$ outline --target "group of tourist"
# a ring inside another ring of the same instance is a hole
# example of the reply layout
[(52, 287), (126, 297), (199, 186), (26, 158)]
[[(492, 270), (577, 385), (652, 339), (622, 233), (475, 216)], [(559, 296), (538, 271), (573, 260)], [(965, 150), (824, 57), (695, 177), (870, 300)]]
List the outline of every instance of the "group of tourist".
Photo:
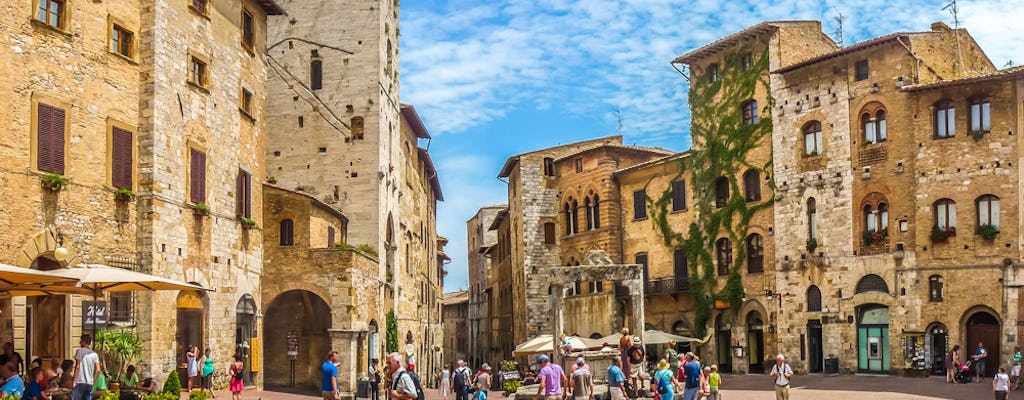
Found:
[[(401, 353), (394, 352), (385, 357), (385, 366), (383, 371), (379, 370), (377, 359), (372, 360), (368, 369), (369, 375), (370, 391), (368, 395), (371, 400), (377, 400), (379, 387), (383, 383), (387, 385), (387, 398), (391, 400), (423, 400), (424, 393), (421, 385), (419, 376), (414, 372), (415, 366), (412, 356), (403, 364)], [(337, 351), (332, 351), (327, 354), (326, 359), (321, 366), (322, 385), (321, 392), (323, 400), (339, 400), (342, 394), (338, 387), (338, 373), (339, 359)], [(382, 380), (381, 372), (387, 379)]]
[(476, 373), (467, 365), (465, 361), (461, 359), (456, 361), (456, 366), (453, 370), (449, 371), (447, 365), (442, 368), (439, 378), (439, 391), (442, 399), (447, 400), (449, 394), (455, 393), (455, 400), (467, 400), (471, 397), (475, 400), (486, 400), (493, 382), (492, 367), (484, 362)]
[[(215, 371), (214, 361), (211, 349), (208, 347), (200, 358), (198, 345), (188, 345), (185, 356), (187, 369), (186, 389), (189, 393), (196, 387), (195, 384), (198, 379), (201, 391), (208, 391), (212, 396), (213, 378)], [(232, 394), (232, 400), (240, 400), (244, 385), (243, 376), (244, 368), (242, 350), (240, 347), (236, 349), (232, 362), (229, 367), (229, 389)]]

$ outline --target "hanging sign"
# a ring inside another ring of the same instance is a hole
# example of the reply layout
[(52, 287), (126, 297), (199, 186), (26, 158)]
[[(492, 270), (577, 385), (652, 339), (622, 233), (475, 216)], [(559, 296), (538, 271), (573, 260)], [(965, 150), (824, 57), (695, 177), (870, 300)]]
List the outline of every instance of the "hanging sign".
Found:
[(107, 323), (107, 301), (82, 301), (82, 322), (83, 328), (89, 329), (93, 326), (105, 326)]
[(298, 355), (299, 347), (299, 339), (296, 331), (292, 330), (287, 333), (287, 355), (289, 360), (296, 360)]

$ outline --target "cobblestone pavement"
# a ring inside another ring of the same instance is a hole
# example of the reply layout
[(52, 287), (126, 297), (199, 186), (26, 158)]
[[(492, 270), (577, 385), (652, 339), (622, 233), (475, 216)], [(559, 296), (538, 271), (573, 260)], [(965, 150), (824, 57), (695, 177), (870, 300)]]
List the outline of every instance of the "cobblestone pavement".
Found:
[[(981, 383), (959, 384), (946, 384), (943, 377), (919, 378), (908, 378), (892, 376), (858, 375), (846, 375), (834, 377), (824, 377), (820, 375), (799, 375), (794, 377), (790, 397), (794, 400), (816, 400), (820, 399), (835, 400), (921, 400), (934, 399), (977, 400), (992, 398), (990, 378)], [(762, 375), (723, 375), (722, 398), (729, 400), (774, 400), (774, 393), (771, 379)], [(258, 391), (250, 390), (243, 393), (243, 400), (304, 400), (319, 399), (319, 396), (268, 391)], [(427, 389), (426, 400), (443, 400), (436, 389)], [(1010, 399), (1024, 399), (1024, 390), (1010, 392)], [(500, 400), (506, 398), (499, 392), (491, 392), (488, 400)], [(217, 399), (230, 400), (230, 393), (226, 391), (218, 391)], [(447, 400), (454, 400), (454, 396), (449, 396)]]

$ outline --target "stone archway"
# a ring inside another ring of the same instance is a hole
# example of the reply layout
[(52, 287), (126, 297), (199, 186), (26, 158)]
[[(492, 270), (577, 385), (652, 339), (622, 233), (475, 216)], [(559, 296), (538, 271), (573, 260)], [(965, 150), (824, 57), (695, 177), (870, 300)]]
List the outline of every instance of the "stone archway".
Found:
[(181, 291), (176, 300), (176, 337), (175, 358), (178, 372), (183, 388), (188, 388), (187, 359), (187, 353), (189, 346), (194, 345), (198, 347), (200, 354), (206, 349), (206, 339), (208, 299), (205, 293), (200, 291)]
[(763, 373), (765, 357), (764, 322), (762, 314), (755, 310), (748, 313), (745, 320), (747, 347), (746, 355), (748, 367), (748, 373)]
[(236, 305), (236, 348), (235, 353), (243, 358), (243, 382), (250, 385), (255, 383), (252, 371), (251, 356), (251, 339), (255, 336), (256, 328), (256, 318), (257, 310), (255, 301), (251, 295), (246, 294), (241, 297)]
[(979, 306), (968, 310), (964, 315), (963, 324), (963, 332), (964, 344), (962, 352), (968, 357), (977, 353), (979, 341), (985, 345), (987, 354), (985, 362), (985, 376), (992, 376), (1000, 365), (1000, 353), (1001, 349), (1000, 342), (1001, 321), (995, 311), (988, 307)]
[[(329, 330), (332, 326), (332, 318), (329, 306), (321, 297), (312, 292), (304, 290), (290, 290), (275, 297), (266, 308), (264, 320), (264, 385), (269, 390), (287, 388), (314, 393), (318, 392), (320, 387), (320, 366), (331, 349), (331, 341)], [(291, 356), (288, 351), (295, 351)]]

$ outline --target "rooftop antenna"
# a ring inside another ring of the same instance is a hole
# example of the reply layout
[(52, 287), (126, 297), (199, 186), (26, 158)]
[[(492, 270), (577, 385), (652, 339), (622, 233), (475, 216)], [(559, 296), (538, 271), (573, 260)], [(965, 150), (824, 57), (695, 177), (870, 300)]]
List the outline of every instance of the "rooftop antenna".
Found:
[(1011, 60), (1008, 60), (1004, 67), (1005, 68), (1013, 67), (1014, 66), (1014, 62), (1011, 58)]
[(618, 135), (622, 135), (623, 121), (623, 117), (620, 109), (616, 108), (617, 125), (618, 123), (617, 128)]
[(840, 48), (844, 46), (844, 40), (843, 36), (844, 30), (844, 22), (845, 18), (841, 12), (834, 6), (833, 9), (837, 15), (834, 19), (837, 26), (836, 30), (832, 32), (833, 36), (837, 37), (837, 42)]
[(949, 4), (942, 8), (943, 11), (948, 10), (950, 11), (954, 19), (954, 32), (956, 41), (957, 63), (961, 76), (965, 75), (965, 69), (963, 64), (963, 60), (960, 43), (959, 27), (960, 29), (959, 20), (959, 8), (956, 0), (952, 0)]

